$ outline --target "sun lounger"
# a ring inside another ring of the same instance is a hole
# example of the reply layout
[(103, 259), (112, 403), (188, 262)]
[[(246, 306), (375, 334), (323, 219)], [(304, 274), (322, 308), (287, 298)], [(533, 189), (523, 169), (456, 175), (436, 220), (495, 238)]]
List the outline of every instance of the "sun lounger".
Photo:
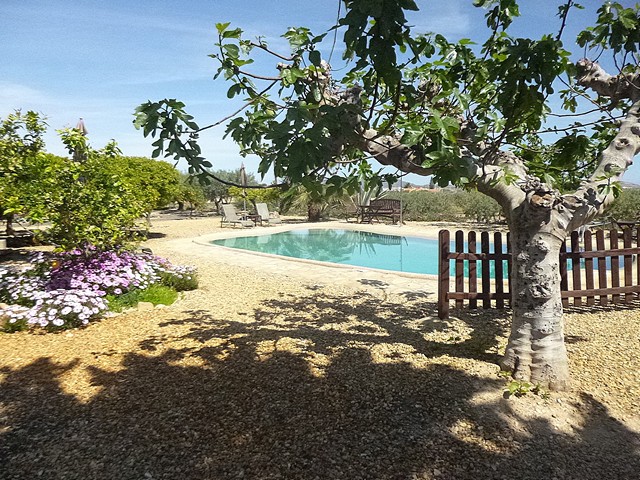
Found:
[(223, 215), (221, 221), (221, 226), (229, 225), (234, 226), (239, 225), (243, 227), (254, 227), (255, 225), (253, 221), (242, 218), (239, 216), (234, 206), (230, 204), (222, 204)]
[(268, 208), (266, 203), (257, 203), (256, 208), (258, 215), (262, 218), (262, 222), (266, 222), (270, 225), (282, 224), (282, 220), (277, 216), (269, 212)]

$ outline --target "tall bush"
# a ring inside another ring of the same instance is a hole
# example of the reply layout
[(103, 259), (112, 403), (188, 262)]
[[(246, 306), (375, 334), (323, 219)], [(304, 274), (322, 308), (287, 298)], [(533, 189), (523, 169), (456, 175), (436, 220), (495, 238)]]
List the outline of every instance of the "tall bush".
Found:
[(452, 221), (461, 218), (464, 213), (457, 198), (458, 193), (445, 191), (438, 192), (422, 191), (412, 191), (408, 192), (390, 192), (386, 198), (398, 199), (402, 199), (403, 203), (404, 212), (403, 219), (410, 221)]
[(91, 244), (102, 250), (106, 250), (125, 244), (128, 240), (127, 229), (132, 227), (137, 219), (147, 211), (148, 207), (143, 194), (116, 173), (111, 173), (111, 159), (96, 155), (81, 164), (68, 159), (56, 157), (49, 168), (51, 174), (41, 177), (39, 186), (46, 204), (46, 218), (52, 223), (44, 235), (47, 240), (57, 245), (65, 251)]
[(416, 190), (405, 192), (389, 192), (386, 197), (396, 199), (403, 199), (404, 219), (410, 221), (457, 221), (464, 220), (468, 221), (487, 222), (497, 221), (501, 215), (501, 210), (498, 204), (492, 199), (475, 191), (453, 190), (428, 191), (422, 190)]
[(499, 204), (491, 198), (477, 191), (460, 191), (457, 195), (459, 199), (460, 206), (467, 220), (486, 223), (489, 222), (494, 222), (500, 219), (502, 215), (502, 210)]
[(0, 213), (6, 218), (16, 214), (36, 222), (50, 221), (50, 226), (42, 236), (62, 249), (68, 250), (90, 244), (100, 249), (105, 250), (123, 245), (129, 241), (128, 231), (142, 215), (175, 199), (180, 189), (181, 181), (177, 170), (166, 162), (137, 157), (122, 157), (115, 143), (111, 141), (103, 150), (94, 150), (89, 145), (86, 137), (77, 129), (65, 129), (58, 132), (74, 160), (45, 153), (41, 137), (47, 126), (37, 114), (16, 112), (0, 121)]
[(609, 214), (612, 218), (620, 220), (627, 220), (640, 219), (640, 188), (632, 188), (630, 189), (622, 189), (619, 196), (616, 199), (609, 210)]

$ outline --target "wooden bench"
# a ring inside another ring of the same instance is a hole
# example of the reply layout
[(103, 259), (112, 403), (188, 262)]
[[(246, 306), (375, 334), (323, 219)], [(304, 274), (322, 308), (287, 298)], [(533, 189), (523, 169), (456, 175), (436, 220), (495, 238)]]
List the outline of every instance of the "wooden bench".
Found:
[(402, 212), (401, 209), (401, 201), (397, 199), (376, 199), (371, 201), (369, 205), (364, 205), (359, 207), (359, 223), (371, 223), (375, 220), (380, 221), (381, 218), (389, 218), (395, 225), (400, 220)]

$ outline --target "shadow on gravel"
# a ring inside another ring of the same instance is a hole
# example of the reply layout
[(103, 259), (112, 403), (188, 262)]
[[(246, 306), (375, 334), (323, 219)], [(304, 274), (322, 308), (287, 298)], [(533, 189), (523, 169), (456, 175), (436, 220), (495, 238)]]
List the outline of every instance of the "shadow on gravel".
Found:
[[(463, 323), (468, 331), (467, 339), (460, 339), (447, 320), (440, 320), (432, 314), (438, 309), (435, 303), (423, 301), (420, 295), (412, 299), (414, 303), (388, 303), (375, 296), (362, 292), (356, 297), (324, 294), (319, 286), (308, 286), (309, 295), (289, 298), (266, 300), (253, 313), (256, 323), (233, 322), (212, 318), (207, 310), (189, 312), (189, 318), (170, 321), (166, 325), (188, 325), (192, 328), (185, 338), (205, 342), (218, 338), (250, 335), (254, 342), (275, 341), (282, 337), (311, 341), (311, 345), (306, 347), (315, 353), (330, 354), (337, 348), (345, 348), (355, 342), (373, 345), (402, 343), (409, 346), (414, 353), (428, 357), (437, 357), (442, 355), (479, 360), (498, 364), (498, 338), (508, 331), (508, 314), (503, 312), (476, 310), (460, 310), (453, 319)], [(437, 333), (438, 340), (428, 340), (429, 333)]]
[[(579, 400), (582, 415), (572, 435), (561, 434), (546, 420), (517, 418), (510, 402), (501, 398), (503, 380), (488, 379), (437, 362), (437, 357), (444, 354), (490, 362), (495, 356), (485, 353), (503, 327), (498, 321), (483, 330), (477, 322), (491, 321), (480, 316), (464, 318), (468, 325), (483, 333), (454, 345), (425, 340), (421, 334), (444, 326), (420, 308), (387, 305), (369, 296), (355, 299), (312, 292), (306, 297), (271, 300), (249, 315), (253, 323), (242, 323), (203, 312), (191, 312), (188, 318), (169, 323), (183, 327), (185, 336), (169, 339), (160, 328), (157, 336), (140, 343), (141, 351), (126, 353), (120, 372), (89, 367), (94, 384), (102, 390), (85, 404), (61, 390), (60, 377), (73, 368), (88, 368), (43, 358), (22, 369), (3, 369), (0, 387), (0, 479), (9, 479), (288, 479), (576, 479), (633, 478), (640, 471), (639, 438), (609, 416), (603, 406), (585, 394)], [(390, 352), (382, 362), (375, 352), (379, 347), (403, 343), (411, 354), (432, 358), (427, 368), (418, 368)], [(357, 328), (340, 328), (350, 319), (360, 320)], [(170, 339), (179, 347), (159, 350)]]

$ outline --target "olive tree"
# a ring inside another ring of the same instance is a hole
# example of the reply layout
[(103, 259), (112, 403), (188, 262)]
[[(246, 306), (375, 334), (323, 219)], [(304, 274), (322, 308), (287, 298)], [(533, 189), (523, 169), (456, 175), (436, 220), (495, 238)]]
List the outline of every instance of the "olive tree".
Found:
[[(208, 201), (214, 202), (217, 211), (220, 211), (221, 204), (226, 203), (236, 194), (229, 193), (229, 189), (235, 185), (237, 189), (240, 183), (241, 175), (240, 168), (233, 170), (218, 170), (210, 172), (213, 178), (210, 182), (201, 182), (201, 186)], [(247, 185), (257, 185), (258, 183), (253, 173), (246, 172)]]
[[(315, 36), (308, 28), (291, 28), (283, 35), (290, 43), (290, 52), (274, 52), (262, 37), (254, 41), (244, 38), (241, 29), (218, 23), (217, 51), (211, 55), (221, 63), (217, 74), (229, 82), (228, 97), (242, 96), (246, 103), (228, 123), (226, 132), (245, 152), (260, 156), (260, 174), (273, 170), (276, 177), (305, 185), (325, 184), (329, 189), (357, 189), (362, 179), (358, 172), (369, 171), (366, 187), (394, 179), (366, 167), (372, 163), (392, 167), (401, 172), (432, 176), (441, 187), (450, 183), (476, 189), (499, 202), (512, 233), (512, 331), (501, 365), (517, 378), (564, 390), (570, 381), (564, 340), (558, 253), (567, 234), (600, 215), (613, 200), (619, 180), (640, 148), (640, 77), (637, 52), (640, 39), (638, 10), (607, 1), (574, 41), (586, 51), (598, 56), (601, 64), (586, 58), (572, 58), (562, 38), (578, 4), (571, 0), (558, 4), (558, 18), (553, 30), (538, 38), (517, 38), (510, 33), (519, 10), (516, 0), (475, 0), (475, 6), (486, 9), (486, 37), (476, 43), (466, 39), (453, 42), (438, 34), (415, 35), (407, 22), (406, 11), (419, 9), (414, 0), (344, 0), (344, 13), (332, 31)], [(201, 156), (197, 137), (203, 130), (186, 111), (183, 103), (167, 99), (138, 106), (136, 123), (155, 138), (156, 153), (188, 160), (195, 175), (211, 164)], [(343, 32), (344, 56), (351, 66), (341, 78), (336, 78), (318, 46), (325, 38), (332, 42), (333, 32)], [(276, 64), (273, 75), (250, 71), (258, 55), (272, 55)], [(572, 115), (577, 117), (567, 128), (554, 124), (554, 120)], [(551, 131), (558, 136), (550, 139), (544, 133)]]

